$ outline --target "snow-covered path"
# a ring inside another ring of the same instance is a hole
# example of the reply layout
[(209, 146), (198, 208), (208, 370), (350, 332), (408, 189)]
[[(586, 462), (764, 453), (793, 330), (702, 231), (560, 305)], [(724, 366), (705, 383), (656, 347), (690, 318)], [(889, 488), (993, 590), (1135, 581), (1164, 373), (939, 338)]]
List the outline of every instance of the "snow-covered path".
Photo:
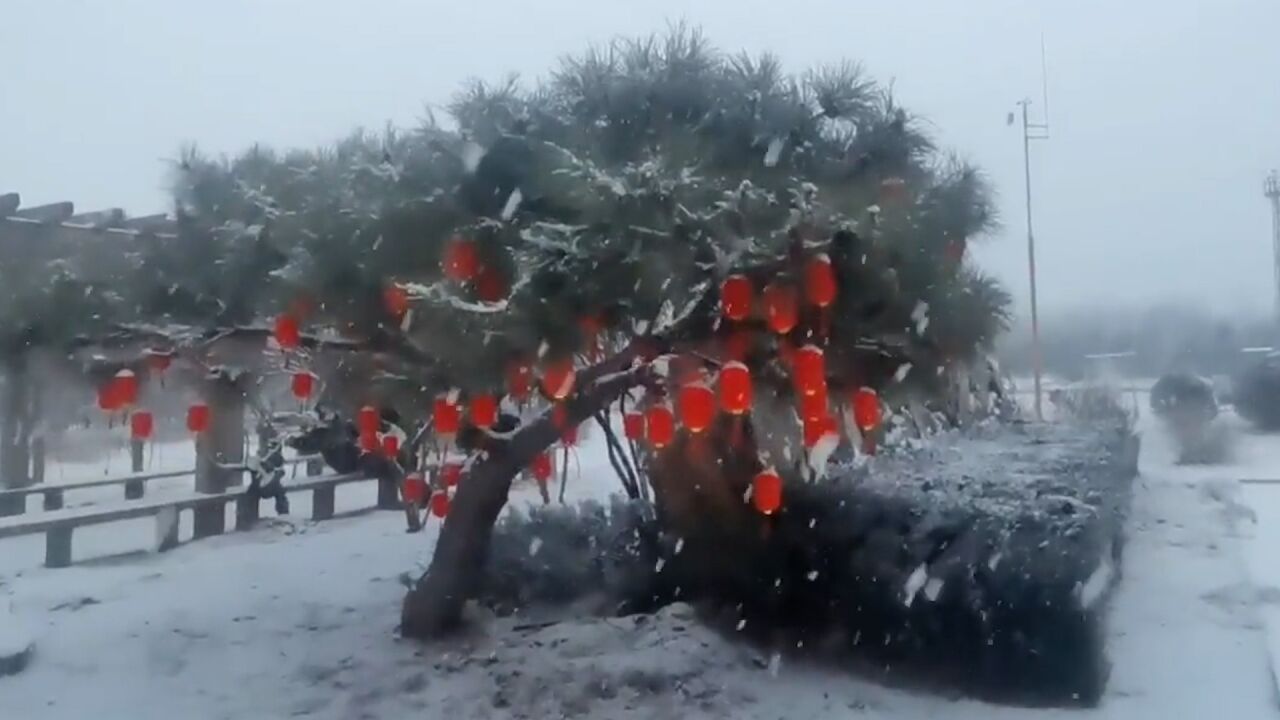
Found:
[[(38, 654), (25, 673), (0, 679), (0, 718), (264, 718), (539, 717), (569, 715), (590, 718), (732, 717), (737, 718), (1044, 718), (1277, 718), (1260, 611), (1244, 565), (1250, 527), (1234, 479), (1247, 475), (1280, 477), (1280, 436), (1243, 436), (1237, 463), (1213, 468), (1174, 467), (1172, 449), (1155, 428), (1146, 427), (1123, 578), (1114, 602), (1110, 646), (1114, 669), (1104, 705), (1095, 711), (1035, 710), (997, 707), (886, 688), (854, 676), (785, 659), (778, 666), (669, 612), (641, 628), (628, 621), (585, 621), (521, 633), (497, 632), (426, 649), (394, 637), (404, 571), (415, 572), (429, 557), (436, 529), (408, 536), (397, 513), (377, 513), (319, 523), (270, 523), (257, 531), (199, 541), (167, 554), (100, 560), (57, 571), (38, 568), (39, 555), (11, 554), (9, 543), (0, 544), (0, 594), (35, 631)], [(582, 449), (583, 478), (571, 478), (570, 495), (614, 488), (594, 444)], [(1280, 506), (1277, 502), (1274, 525), (1263, 519), (1257, 537), (1266, 542), (1268, 526), (1278, 534), (1269, 549), (1280, 549)]]

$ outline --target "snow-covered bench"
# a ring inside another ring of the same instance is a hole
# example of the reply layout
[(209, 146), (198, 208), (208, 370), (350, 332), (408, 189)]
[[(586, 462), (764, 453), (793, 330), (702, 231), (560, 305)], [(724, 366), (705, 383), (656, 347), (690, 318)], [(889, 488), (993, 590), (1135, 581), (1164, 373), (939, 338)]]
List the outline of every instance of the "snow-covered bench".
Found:
[[(46, 535), (45, 567), (57, 568), (70, 566), (72, 557), (72, 536), (76, 528), (138, 518), (155, 517), (157, 521), (158, 550), (163, 551), (178, 545), (177, 512), (190, 509), (196, 514), (193, 537), (198, 538), (222, 533), (225, 528), (225, 505), (235, 502), (235, 530), (248, 530), (258, 521), (260, 499), (241, 491), (220, 494), (194, 494), (184, 497), (130, 502), (109, 506), (90, 506), (57, 510), (31, 515), (0, 518), (0, 539), (42, 533)], [(359, 482), (371, 479), (361, 473), (313, 477), (286, 485), (284, 490), (291, 493), (309, 491), (313, 493), (312, 520), (332, 519), (335, 511), (335, 490), (338, 485)], [(103, 481), (99, 484), (113, 484)]]

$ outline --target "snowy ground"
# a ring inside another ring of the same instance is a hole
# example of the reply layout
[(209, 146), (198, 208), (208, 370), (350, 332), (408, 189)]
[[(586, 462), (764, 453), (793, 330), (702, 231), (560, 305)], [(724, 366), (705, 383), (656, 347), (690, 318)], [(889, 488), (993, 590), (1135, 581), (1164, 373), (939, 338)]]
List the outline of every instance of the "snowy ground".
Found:
[[(403, 571), (416, 572), (429, 557), (437, 528), (407, 536), (400, 514), (375, 513), (323, 522), (272, 522), (253, 532), (202, 540), (163, 555), (145, 554), (94, 560), (61, 570), (41, 569), (41, 538), (0, 542), (0, 596), (35, 633), (38, 652), (25, 673), (0, 679), (0, 718), (399, 718), (404, 717), (765, 718), (1068, 718), (1278, 718), (1261, 611), (1271, 612), (1280, 573), (1266, 574), (1268, 557), (1280, 548), (1280, 488), (1237, 491), (1236, 477), (1280, 477), (1280, 437), (1244, 435), (1233, 465), (1212, 468), (1174, 467), (1174, 450), (1155, 428), (1147, 426), (1123, 575), (1111, 624), (1113, 675), (1104, 705), (1094, 712), (1000, 708), (894, 688), (788, 656), (772, 658), (701, 628), (679, 605), (649, 620), (589, 620), (521, 630), (494, 623), (480, 634), (429, 648), (395, 638)], [(148, 547), (153, 531), (144, 521), (77, 533), (77, 558)], [(594, 442), (581, 451), (582, 475), (570, 474), (569, 495), (599, 494), (616, 486)], [(372, 484), (339, 495), (339, 509), (372, 504)], [(1260, 593), (1249, 584), (1246, 556), (1266, 589)], [(1238, 499), (1254, 506), (1260, 520), (1255, 531)], [(533, 499), (531, 488), (522, 488), (516, 502)]]

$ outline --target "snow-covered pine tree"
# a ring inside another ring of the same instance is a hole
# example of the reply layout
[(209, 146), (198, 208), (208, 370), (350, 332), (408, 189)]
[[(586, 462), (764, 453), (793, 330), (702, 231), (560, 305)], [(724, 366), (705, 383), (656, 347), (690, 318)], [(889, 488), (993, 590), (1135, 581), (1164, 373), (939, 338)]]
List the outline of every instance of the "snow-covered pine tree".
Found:
[[(327, 385), (328, 400), (349, 414), (365, 402), (393, 405), (407, 418), (424, 418), (441, 392), (506, 394), (509, 368), (573, 361), (577, 379), (555, 414), (548, 408), (507, 436), (489, 441), (458, 488), (430, 568), (405, 602), (402, 629), (410, 636), (429, 636), (455, 626), (484, 559), (489, 535), (516, 475), (560, 437), (564, 427), (600, 415), (629, 391), (643, 387), (653, 396), (675, 391), (673, 378), (660, 372), (673, 352), (714, 373), (734, 332), (747, 330), (745, 357), (757, 382), (778, 409), (793, 406), (788, 351), (808, 342), (823, 345), (833, 400), (863, 385), (880, 389), (890, 401), (900, 386), (941, 393), (940, 369), (987, 346), (1005, 324), (1008, 295), (965, 260), (965, 245), (991, 229), (994, 214), (987, 185), (975, 169), (941, 152), (890, 93), (849, 62), (789, 76), (773, 56), (725, 55), (694, 29), (679, 26), (665, 35), (617, 41), (565, 59), (552, 75), (536, 85), (472, 83), (449, 106), (452, 124), (429, 119), (411, 131), (358, 132), (329, 147), (280, 153), (258, 146), (234, 158), (210, 158), (190, 149), (174, 167), (179, 241), (137, 247), (127, 267), (79, 268), (81, 285), (112, 288), (105, 317), (120, 325), (75, 329), (101, 336), (108, 330), (207, 353), (208, 343), (244, 339), (243, 348), (261, 353), (272, 317), (291, 313), (304, 327), (302, 347)], [(756, 524), (741, 491), (763, 464), (751, 429), (743, 445), (722, 426), (709, 433), (714, 455), (690, 453), (686, 438), (664, 451), (650, 469), (664, 516), (689, 527), (714, 510), (735, 515), (725, 527)], [(728, 275), (745, 274), (759, 293), (770, 282), (804, 292), (805, 264), (820, 252), (830, 256), (837, 283), (835, 302), (822, 310), (803, 303), (796, 327), (784, 336), (769, 331), (759, 310), (735, 325), (720, 316), (719, 289)], [(691, 462), (715, 490), (711, 503), (672, 480)], [(340, 351), (345, 360), (321, 367), (326, 350)], [(70, 328), (47, 342), (72, 343)]]

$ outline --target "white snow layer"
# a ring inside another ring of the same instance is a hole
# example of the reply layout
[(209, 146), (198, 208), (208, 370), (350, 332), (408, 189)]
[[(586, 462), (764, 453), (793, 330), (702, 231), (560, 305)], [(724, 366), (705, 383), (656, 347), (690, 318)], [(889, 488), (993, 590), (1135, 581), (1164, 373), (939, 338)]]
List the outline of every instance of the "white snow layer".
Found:
[[(396, 638), (403, 572), (418, 573), (429, 558), (439, 525), (433, 519), (423, 534), (406, 534), (399, 513), (375, 513), (318, 523), (266, 521), (254, 531), (202, 540), (168, 553), (119, 557), (52, 571), (38, 567), (44, 540), (38, 537), (0, 542), (0, 593), (39, 635), (39, 650), (24, 673), (0, 679), (0, 717), (29, 720), (127, 717), (138, 720), (184, 718), (516, 718), (575, 717), (596, 720), (684, 717), (766, 720), (833, 717), (1074, 720), (1085, 719), (1272, 718), (1277, 716), (1258, 599), (1244, 571), (1242, 517), (1230, 479), (1245, 474), (1280, 476), (1280, 438), (1251, 435), (1241, 439), (1249, 469), (1175, 467), (1174, 450), (1153, 428), (1146, 432), (1121, 576), (1108, 627), (1113, 672), (1102, 707), (1085, 711), (1002, 707), (884, 686), (851, 672), (798, 661), (728, 640), (699, 626), (686, 606), (673, 606), (654, 616), (604, 620), (584, 619), (545, 626), (504, 619), (453, 641), (425, 646)], [(146, 544), (153, 525), (148, 521), (86, 529), (75, 536), (78, 558)], [(570, 483), (571, 496), (617, 488), (598, 438), (584, 440), (582, 480)], [(1280, 496), (1258, 511), (1257, 553), (1279, 582), (1272, 558), (1280, 547)], [(372, 484), (339, 489), (339, 509), (372, 503)], [(927, 578), (909, 594), (937, 597)], [(526, 502), (537, 494), (522, 485), (513, 501)], [(300, 496), (294, 510), (305, 518), (309, 499)]]

